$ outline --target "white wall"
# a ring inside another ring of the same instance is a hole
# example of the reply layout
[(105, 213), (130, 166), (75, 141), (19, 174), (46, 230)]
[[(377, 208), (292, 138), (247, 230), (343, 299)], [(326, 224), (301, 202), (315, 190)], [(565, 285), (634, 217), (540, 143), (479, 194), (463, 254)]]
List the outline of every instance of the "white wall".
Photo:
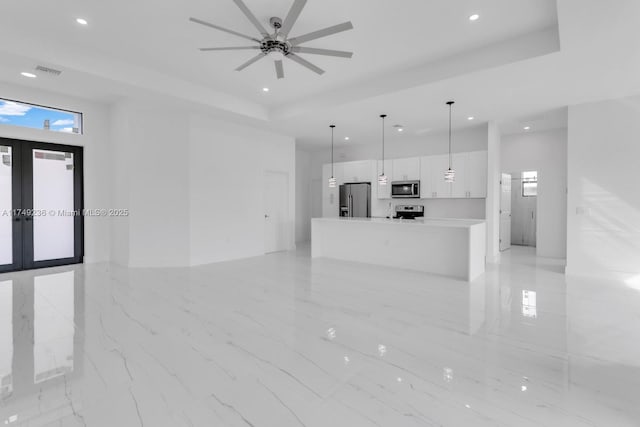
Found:
[[(385, 158), (389, 159), (444, 154), (448, 154), (448, 133), (429, 133), (419, 136), (399, 133), (388, 129), (385, 147)], [(348, 142), (340, 141), (335, 144), (335, 162), (374, 159), (381, 159), (381, 141), (376, 141), (369, 144), (353, 144)], [(487, 150), (487, 136), (485, 124), (475, 127), (453, 132), (452, 145), (452, 152), (462, 152)], [(325, 159), (322, 163), (330, 163), (330, 143), (319, 155)]]
[[(111, 176), (110, 123), (108, 106), (98, 103), (32, 88), (1, 83), (0, 88), (0, 96), (4, 98), (79, 112), (83, 112), (83, 135), (79, 135), (17, 127), (0, 124), (0, 137), (79, 146), (84, 147), (83, 153), (84, 165), (84, 205), (86, 209), (111, 208)], [(89, 263), (109, 261), (110, 257), (110, 219), (103, 217), (85, 217), (85, 261)]]
[(295, 218), (295, 145), (293, 139), (243, 126), (162, 104), (152, 105), (125, 101), (114, 106), (112, 116), (118, 118), (112, 121), (118, 175), (114, 177), (114, 199), (130, 209), (130, 217), (114, 224), (114, 262), (137, 267), (160, 267), (197, 265), (265, 254), (263, 178), (265, 171), (279, 171), (289, 175), (288, 249), (294, 248)]
[(129, 158), (128, 185), (129, 197), (129, 265), (150, 267), (179, 266), (189, 265), (190, 256), (189, 223), (189, 139), (188, 113), (160, 106), (156, 107), (140, 106), (129, 110), (129, 146), (125, 153)]
[(295, 222), (295, 144), (291, 138), (196, 115), (187, 110), (171, 106), (171, 102), (152, 104), (123, 101), (109, 106), (24, 87), (0, 84), (0, 91), (5, 98), (82, 112), (84, 121), (84, 135), (77, 135), (0, 125), (0, 136), (11, 138), (84, 146), (85, 209), (126, 208), (131, 212), (128, 218), (85, 217), (85, 262), (112, 261), (123, 265), (144, 267), (165, 266), (185, 266), (264, 254), (264, 222), (263, 175), (266, 170), (282, 171), (289, 175), (290, 203), (287, 222), (290, 238), (289, 248), (294, 248)]
[(566, 258), (567, 178), (567, 129), (561, 129), (543, 132), (534, 132), (503, 136), (501, 147), (501, 170), (506, 173), (528, 171), (538, 171), (537, 222), (537, 255), (545, 257)]
[[(122, 209), (129, 208), (130, 204), (129, 179), (129, 163), (130, 159), (129, 152), (129, 111), (125, 104), (119, 103), (111, 107), (110, 122), (110, 128), (112, 173), (111, 198), (114, 208)], [(122, 265), (129, 265), (129, 216), (115, 217), (111, 219), (111, 244), (110, 253), (112, 262)]]
[(302, 243), (309, 242), (311, 237), (310, 230), (311, 224), (310, 220), (312, 216), (313, 204), (312, 193), (313, 189), (312, 184), (312, 153), (296, 148), (296, 166), (295, 170), (296, 176), (296, 243)]
[(202, 116), (194, 116), (190, 119), (189, 168), (189, 198), (191, 252), (191, 265), (195, 265), (254, 256), (263, 255), (265, 247), (264, 223), (265, 205), (263, 194), (265, 171), (285, 172), (289, 178), (289, 201), (287, 225), (290, 250), (295, 247), (296, 184), (295, 179), (295, 142), (293, 138), (236, 125)]
[(640, 157), (640, 96), (580, 105), (569, 107), (568, 140), (568, 173), (567, 274), (576, 275), (609, 276), (615, 272), (634, 275), (640, 275), (640, 179), (638, 175), (638, 164)]

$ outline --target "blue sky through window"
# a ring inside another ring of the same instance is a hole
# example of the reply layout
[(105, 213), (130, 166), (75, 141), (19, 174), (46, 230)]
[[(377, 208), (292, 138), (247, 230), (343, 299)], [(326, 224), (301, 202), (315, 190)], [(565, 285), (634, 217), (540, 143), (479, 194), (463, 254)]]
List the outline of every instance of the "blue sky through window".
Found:
[(17, 126), (40, 129), (45, 129), (45, 121), (49, 119), (49, 130), (61, 132), (76, 133), (81, 133), (81, 114), (72, 112), (63, 111), (12, 101), (0, 99), (0, 124)]

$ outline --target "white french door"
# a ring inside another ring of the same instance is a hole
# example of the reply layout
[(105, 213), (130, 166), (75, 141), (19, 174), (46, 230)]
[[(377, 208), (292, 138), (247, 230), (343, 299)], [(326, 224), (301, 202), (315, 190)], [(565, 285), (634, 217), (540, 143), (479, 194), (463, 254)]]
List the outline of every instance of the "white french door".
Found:
[(82, 147), (66, 146), (0, 138), (0, 272), (62, 265), (82, 262), (83, 254), (82, 176)]

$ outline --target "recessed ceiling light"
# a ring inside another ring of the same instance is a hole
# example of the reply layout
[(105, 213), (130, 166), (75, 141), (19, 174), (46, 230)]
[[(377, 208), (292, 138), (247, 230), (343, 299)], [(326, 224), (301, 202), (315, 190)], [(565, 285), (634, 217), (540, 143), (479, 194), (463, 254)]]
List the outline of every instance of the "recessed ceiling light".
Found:
[(469, 115), (468, 120), (471, 121), (475, 120), (475, 117), (474, 116), (470, 116)]
[(350, 136), (349, 138), (348, 136), (344, 138), (346, 140), (344, 141), (349, 141), (350, 140)]
[(88, 21), (85, 19), (81, 18), (77, 18), (76, 21), (78, 24), (83, 25), (88, 25)]
[(271, 90), (267, 87), (265, 87), (261, 90), (264, 92), (268, 92)]
[(469, 20), (472, 21), (476, 21), (478, 20), (480, 16), (478, 14), (474, 14), (470, 16), (469, 15)]
[(27, 72), (22, 72), (21, 75), (25, 77), (32, 78), (36, 78), (37, 76), (35, 74)]
[(399, 131), (397, 132), (403, 132), (404, 130), (404, 129), (400, 127), (401, 128), (396, 129)]
[(527, 131), (531, 129), (531, 127), (529, 126), (525, 126), (523, 129)]

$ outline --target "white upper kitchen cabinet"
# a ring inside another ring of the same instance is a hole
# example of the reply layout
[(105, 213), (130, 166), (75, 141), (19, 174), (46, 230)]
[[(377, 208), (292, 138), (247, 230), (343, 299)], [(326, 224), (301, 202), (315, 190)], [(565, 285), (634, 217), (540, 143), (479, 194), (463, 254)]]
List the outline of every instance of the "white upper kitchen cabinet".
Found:
[(328, 181), (331, 176), (332, 164), (327, 164), (323, 165), (322, 190), (323, 198), (322, 203), (323, 217), (339, 217), (339, 185), (344, 184), (343, 173), (343, 165), (340, 163), (335, 163), (334, 168), (333, 175), (337, 182), (335, 188), (329, 188)]
[(429, 156), (420, 157), (421, 168), (420, 179), (420, 199), (434, 198), (434, 194), (432, 178), (431, 163)]
[(420, 157), (414, 157), (410, 158), (392, 159), (392, 166), (393, 172), (391, 181), (407, 181), (420, 180)]
[(455, 182), (452, 186), (452, 198), (485, 198), (487, 187), (487, 151), (476, 151), (474, 152), (456, 153), (453, 157), (453, 168), (456, 173), (456, 177)]
[(382, 165), (382, 161), (378, 159), (377, 164), (377, 172), (375, 178), (375, 185), (377, 188), (377, 199), (391, 199), (391, 185), (393, 173), (393, 160), (384, 160), (384, 172), (388, 179), (387, 185), (384, 186), (378, 185), (378, 178), (382, 173), (383, 170)]
[(342, 167), (342, 176), (344, 179), (344, 183), (371, 182), (375, 179), (374, 175), (375, 171), (375, 161), (369, 160), (362, 161), (345, 162), (341, 163)]
[(420, 162), (421, 198), (427, 199), (432, 198), (451, 198), (451, 184), (444, 182), (444, 175), (449, 166), (449, 159), (448, 155), (436, 155), (434, 156), (428, 156), (420, 158)]
[(451, 198), (469, 198), (468, 183), (471, 177), (470, 178), (468, 171), (468, 153), (456, 153), (452, 155), (452, 168), (455, 172), (455, 179), (454, 183), (450, 184), (451, 188)]

